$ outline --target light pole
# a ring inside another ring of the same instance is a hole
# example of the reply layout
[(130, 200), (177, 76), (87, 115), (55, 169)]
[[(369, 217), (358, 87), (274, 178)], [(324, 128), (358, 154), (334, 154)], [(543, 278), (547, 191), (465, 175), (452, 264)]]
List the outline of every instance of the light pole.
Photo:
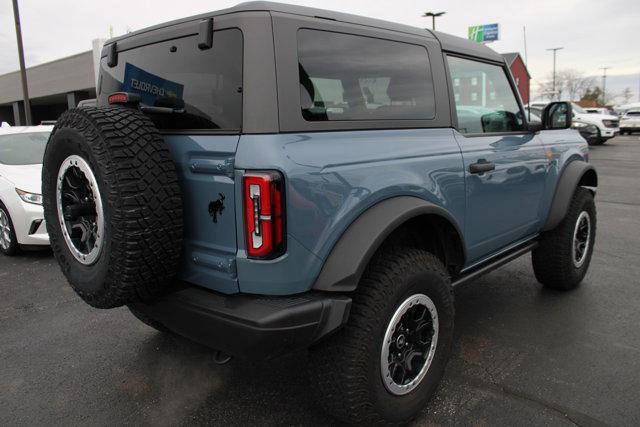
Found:
[(13, 8), (18, 51), (23, 97), (24, 110), (25, 114), (25, 121), (28, 126), (32, 124), (30, 103), (29, 98), (25, 65), (20, 21), (18, 5), (18, 0), (13, 0)]
[(425, 17), (431, 17), (432, 19), (432, 30), (435, 31), (436, 27), (435, 23), (436, 17), (439, 17), (445, 14), (447, 12), (443, 11), (441, 12), (436, 12), (438, 13), (431, 12), (427, 12), (422, 16)]
[(603, 70), (603, 91), (602, 89), (603, 97), (603, 106), (606, 106), (606, 72), (610, 67), (601, 67), (599, 68)]
[(553, 89), (554, 97), (557, 96), (556, 87), (556, 55), (557, 51), (563, 49), (563, 47), (557, 47), (555, 48), (550, 48), (546, 50), (551, 51), (553, 51)]

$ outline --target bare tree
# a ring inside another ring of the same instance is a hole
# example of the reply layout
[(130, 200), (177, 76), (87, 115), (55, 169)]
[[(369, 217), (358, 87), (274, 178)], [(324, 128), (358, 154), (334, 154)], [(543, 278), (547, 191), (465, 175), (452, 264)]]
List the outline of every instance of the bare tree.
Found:
[[(545, 97), (549, 101), (553, 100), (556, 96), (556, 92), (554, 91), (553, 82), (553, 77), (551, 73), (548, 77), (538, 83), (538, 91), (544, 100)], [(557, 81), (556, 84), (557, 87)]]
[(584, 76), (581, 72), (571, 69), (566, 69), (556, 72), (555, 92), (553, 82), (553, 76), (550, 72), (545, 79), (538, 83), (538, 90), (543, 96), (550, 100), (561, 100), (566, 98), (569, 100), (576, 100), (580, 99), (593, 83), (593, 78)]
[(620, 96), (623, 100), (623, 104), (628, 104), (631, 100), (633, 97), (633, 93), (631, 88), (630, 87), (626, 87)]
[(563, 87), (564, 91), (570, 100), (579, 100), (588, 88), (592, 86), (593, 82), (593, 77), (585, 77), (583, 73), (579, 71), (571, 69), (566, 69), (559, 72), (559, 79)]

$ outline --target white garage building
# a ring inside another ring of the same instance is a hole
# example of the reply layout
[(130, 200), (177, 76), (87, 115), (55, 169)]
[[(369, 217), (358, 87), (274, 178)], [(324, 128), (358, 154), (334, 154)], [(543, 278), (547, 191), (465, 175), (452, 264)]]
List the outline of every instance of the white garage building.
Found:
[[(94, 49), (50, 62), (27, 68), (27, 77), (33, 124), (38, 124), (44, 120), (55, 120), (63, 111), (76, 106), (78, 102), (84, 99), (95, 98), (96, 94), (95, 88), (96, 76), (95, 64), (104, 40), (94, 40)], [(14, 71), (0, 76), (0, 122), (5, 121), (12, 125), (25, 125), (22, 89), (19, 71)]]

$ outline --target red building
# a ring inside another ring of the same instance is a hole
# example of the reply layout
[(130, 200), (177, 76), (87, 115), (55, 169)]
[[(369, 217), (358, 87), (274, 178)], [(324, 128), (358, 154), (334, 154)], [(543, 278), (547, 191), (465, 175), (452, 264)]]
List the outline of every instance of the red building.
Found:
[(502, 54), (506, 62), (509, 67), (520, 94), (522, 101), (525, 105), (529, 103), (530, 85), (531, 77), (522, 58), (519, 53), (515, 52), (513, 53), (508, 53)]

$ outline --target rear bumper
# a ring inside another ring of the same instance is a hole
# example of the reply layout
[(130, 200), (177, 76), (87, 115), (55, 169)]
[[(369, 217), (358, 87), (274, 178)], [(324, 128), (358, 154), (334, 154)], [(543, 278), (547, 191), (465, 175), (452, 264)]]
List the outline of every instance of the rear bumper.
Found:
[(338, 328), (346, 322), (351, 304), (351, 298), (312, 292), (289, 297), (278, 297), (256, 296), (243, 294), (225, 295), (197, 287), (189, 287), (171, 294), (152, 304), (136, 304), (132, 307), (160, 323), (172, 331), (187, 338), (241, 359), (258, 360), (267, 359), (299, 349), (306, 348)]

